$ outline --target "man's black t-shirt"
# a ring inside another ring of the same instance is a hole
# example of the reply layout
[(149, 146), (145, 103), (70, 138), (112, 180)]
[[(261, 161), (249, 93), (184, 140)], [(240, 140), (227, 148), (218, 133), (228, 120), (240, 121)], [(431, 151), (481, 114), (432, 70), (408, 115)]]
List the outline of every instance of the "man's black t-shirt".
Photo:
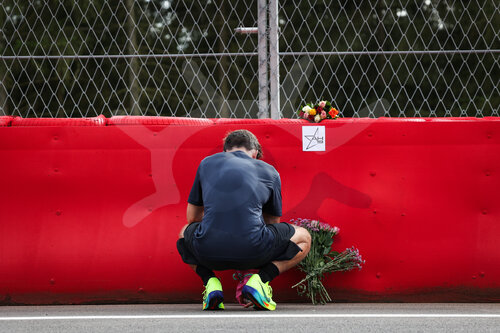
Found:
[(204, 159), (200, 164), (187, 202), (197, 206), (204, 206), (204, 217), (194, 234), (193, 247), (200, 259), (214, 261), (249, 261), (264, 257), (271, 252), (275, 234), (266, 226), (262, 216), (262, 212), (275, 216), (282, 216), (281, 183), (279, 175), (275, 168), (265, 162), (251, 158), (244, 152), (238, 151), (214, 154)]

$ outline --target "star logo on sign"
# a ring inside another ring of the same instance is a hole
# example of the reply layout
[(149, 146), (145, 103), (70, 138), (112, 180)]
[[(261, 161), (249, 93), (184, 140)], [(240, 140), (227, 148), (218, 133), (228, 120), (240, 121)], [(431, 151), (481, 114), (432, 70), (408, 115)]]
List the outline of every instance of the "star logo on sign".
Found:
[(306, 135), (304, 136), (309, 142), (306, 148), (306, 150), (314, 147), (319, 144), (323, 144), (324, 140), (324, 137), (319, 137), (318, 134), (319, 128), (316, 128), (316, 129), (313, 135)]

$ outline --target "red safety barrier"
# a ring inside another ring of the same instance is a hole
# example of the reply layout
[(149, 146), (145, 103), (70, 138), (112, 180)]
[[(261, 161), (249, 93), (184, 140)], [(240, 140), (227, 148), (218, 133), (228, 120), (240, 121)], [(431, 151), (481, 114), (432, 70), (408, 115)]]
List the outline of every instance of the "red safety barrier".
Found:
[[(132, 117), (98, 118), (101, 120), (13, 119), (11, 126), (0, 127), (0, 173), (3, 179), (0, 194), (0, 304), (44, 304), (142, 302), (201, 302), (202, 281), (180, 260), (175, 245), (179, 230), (185, 223), (186, 202), (198, 164), (206, 156), (222, 150), (222, 139), (228, 131), (243, 128), (251, 130), (263, 145), (264, 159), (280, 172), (283, 186), (283, 222), (292, 218), (316, 218), (341, 228), (333, 249), (357, 246), (366, 261), (363, 270), (332, 274), (327, 279), (327, 287), (335, 301), (500, 301), (500, 205), (500, 119), (422, 119), (342, 119), (320, 123), (325, 129), (325, 151), (303, 151), (302, 127), (316, 125), (300, 120), (214, 120)], [(272, 284), (277, 302), (302, 300), (290, 286), (301, 279), (302, 274), (293, 270), (277, 278)], [(220, 272), (227, 302), (231, 302), (236, 284), (230, 271)]]
[(89, 118), (29, 118), (15, 117), (12, 121), (12, 126), (106, 126), (106, 118), (102, 115), (98, 116)]
[(11, 124), (13, 117), (11, 116), (0, 116), (0, 126), (9, 126)]
[(186, 126), (211, 125), (215, 122), (211, 119), (198, 118), (178, 117), (167, 117), (145, 116), (115, 116), (107, 120), (107, 125), (143, 125), (147, 126), (152, 125), (184, 125)]

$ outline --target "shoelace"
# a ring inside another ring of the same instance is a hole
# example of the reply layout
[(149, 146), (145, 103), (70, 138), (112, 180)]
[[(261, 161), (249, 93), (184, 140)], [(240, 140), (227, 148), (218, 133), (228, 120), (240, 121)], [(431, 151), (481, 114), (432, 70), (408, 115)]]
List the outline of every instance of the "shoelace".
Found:
[(205, 289), (202, 293), (203, 298), (201, 299), (205, 300), (208, 295), (207, 290), (207, 288), (205, 288)]
[(268, 282), (266, 283), (265, 284), (265, 285), (267, 288), (269, 294), (269, 298), (272, 298), (273, 291), (271, 286), (270, 286)]
[(203, 292), (202, 291), (203, 300), (205, 300), (208, 296), (208, 287), (207, 289), (205, 285), (205, 288)]
[(239, 280), (240, 282), (244, 280), (246, 278), (244, 277), (249, 277), (253, 275), (255, 273), (251, 273), (243, 275), (239, 272), (233, 274), (233, 279), (235, 280)]

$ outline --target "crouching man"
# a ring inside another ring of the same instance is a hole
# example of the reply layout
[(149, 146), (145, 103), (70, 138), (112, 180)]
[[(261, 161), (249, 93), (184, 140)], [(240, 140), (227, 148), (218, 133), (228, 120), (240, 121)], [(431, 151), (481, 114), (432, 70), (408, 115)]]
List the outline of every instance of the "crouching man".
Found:
[(187, 213), (187, 224), (182, 229), (176, 246), (184, 262), (190, 265), (202, 280), (205, 287), (203, 298), (203, 310), (211, 310), (224, 309), (222, 284), (213, 271), (233, 269), (241, 270), (258, 269), (258, 273), (251, 276), (243, 287), (242, 293), (257, 309), (275, 310), (276, 304), (272, 299), (272, 289), (269, 283), (281, 273), (297, 265), (310, 251), (311, 237), (306, 229), (286, 223), (279, 223), (282, 212), (281, 185), (280, 176), (274, 167), (260, 160), (262, 153), (261, 147), (255, 135), (246, 130), (237, 130), (228, 134), (224, 140), (224, 151), (207, 157), (199, 165), (188, 200)]

